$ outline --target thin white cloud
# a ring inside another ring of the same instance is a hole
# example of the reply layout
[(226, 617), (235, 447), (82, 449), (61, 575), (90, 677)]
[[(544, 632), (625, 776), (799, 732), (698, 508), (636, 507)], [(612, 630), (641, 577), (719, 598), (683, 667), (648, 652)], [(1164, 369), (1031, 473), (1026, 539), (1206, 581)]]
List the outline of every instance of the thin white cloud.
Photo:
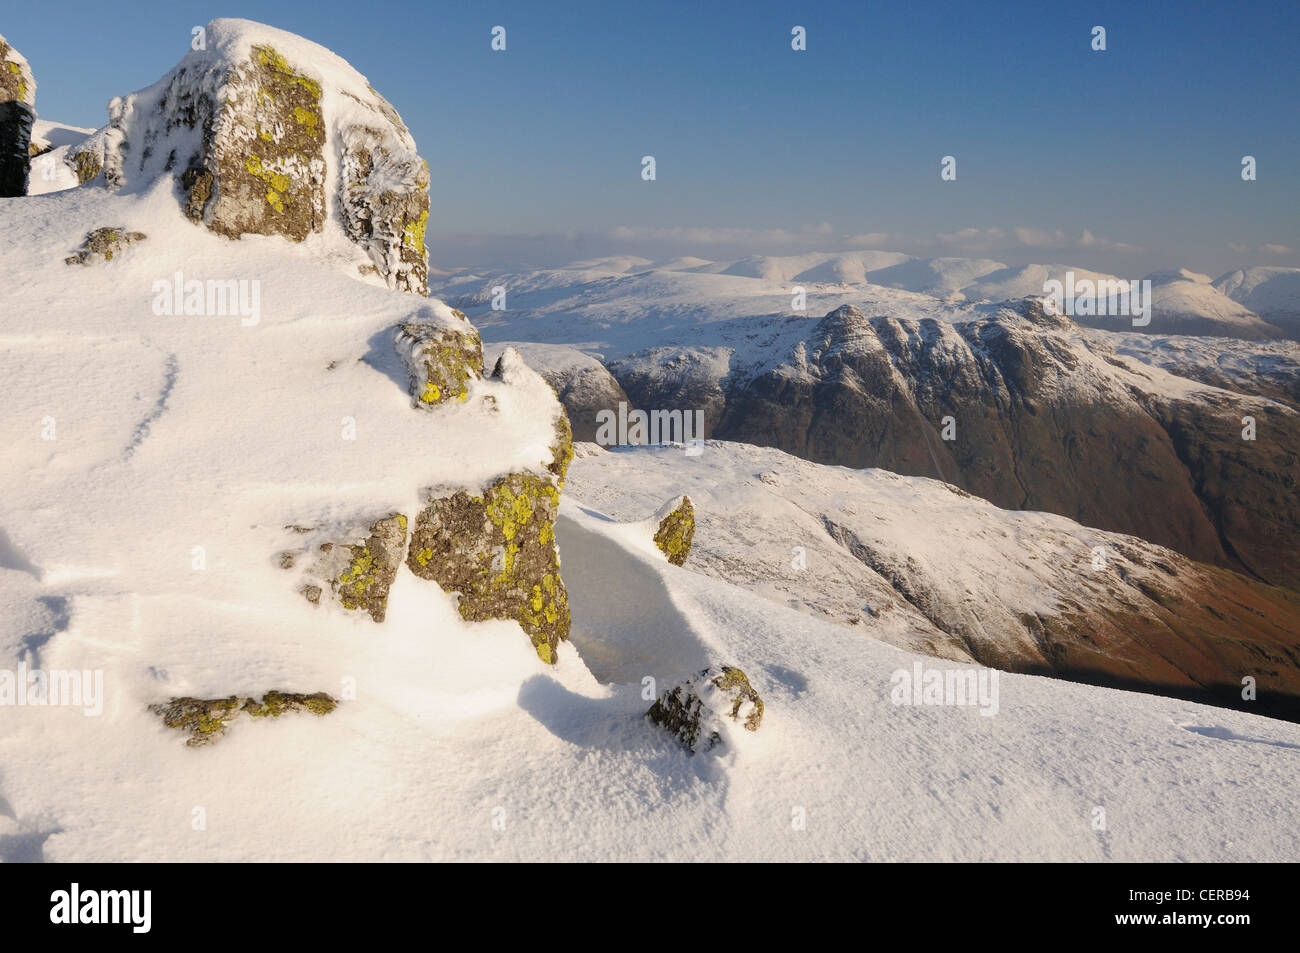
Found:
[(696, 226), (655, 227), (622, 225), (612, 229), (606, 234), (609, 239), (625, 241), (657, 241), (686, 242), (705, 245), (750, 245), (825, 242), (834, 237), (834, 228), (828, 223), (807, 224), (798, 229), (774, 228), (766, 229)]

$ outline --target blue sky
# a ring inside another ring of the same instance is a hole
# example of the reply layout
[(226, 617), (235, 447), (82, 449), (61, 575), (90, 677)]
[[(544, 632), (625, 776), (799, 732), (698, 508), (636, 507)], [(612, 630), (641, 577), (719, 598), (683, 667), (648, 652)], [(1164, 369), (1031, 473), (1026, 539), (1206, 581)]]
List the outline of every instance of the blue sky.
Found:
[[(1300, 264), (1300, 62), (1300, 4), (1164, 2), (846, 3), (399, 3), (392, 0), (247, 3), (129, 2), (116, 5), (63, 0), (56, 5), (25, 4), (5, 12), (0, 29), (34, 66), (41, 116), (78, 125), (102, 126), (108, 98), (151, 84), (186, 53), (192, 28), (216, 16), (243, 16), (302, 34), (347, 58), (399, 109), (433, 170), (430, 246), (436, 267), (512, 262), (553, 265), (578, 257), (630, 252), (653, 258), (689, 254), (713, 258), (872, 246), (924, 255), (988, 256), (1011, 263), (1061, 261), (1130, 275), (1181, 264), (1216, 274), (1243, 264)], [(1240, 180), (1241, 156), (1257, 157), (1258, 181)], [(939, 180), (943, 155), (957, 157), (957, 181)], [(506, 26), (507, 51), (490, 50), (490, 29)], [(1092, 26), (1107, 28), (1107, 51), (1090, 50)], [(658, 180), (642, 181), (640, 159), (655, 155)], [(791, 27), (807, 29), (807, 51), (791, 51)]]

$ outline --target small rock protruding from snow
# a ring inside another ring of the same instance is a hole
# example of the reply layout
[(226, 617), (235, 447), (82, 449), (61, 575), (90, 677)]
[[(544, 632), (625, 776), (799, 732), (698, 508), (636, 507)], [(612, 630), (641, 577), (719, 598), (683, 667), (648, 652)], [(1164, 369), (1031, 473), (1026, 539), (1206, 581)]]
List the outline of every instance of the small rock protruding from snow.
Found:
[(760, 727), (764, 711), (764, 703), (741, 669), (730, 666), (717, 666), (700, 671), (661, 693), (646, 715), (653, 722), (674, 735), (691, 754), (707, 751), (722, 743), (735, 725), (753, 733)]
[(34, 107), (36, 85), (28, 62), (0, 35), (0, 197), (18, 197), (27, 195), (30, 170), (32, 131), (36, 115)]
[(325, 692), (309, 694), (287, 693), (273, 690), (266, 693), (261, 700), (233, 695), (226, 698), (202, 699), (187, 697), (174, 698), (165, 703), (154, 704), (149, 707), (150, 712), (159, 715), (167, 727), (186, 732), (189, 736), (186, 743), (189, 747), (199, 747), (213, 744), (223, 737), (230, 723), (244, 713), (253, 718), (277, 717), (288, 712), (309, 712), (321, 716), (332, 713), (337, 706), (337, 701)]
[(468, 399), (470, 382), (483, 378), (483, 354), (480, 334), (465, 320), (462, 327), (430, 321), (410, 322), (397, 326), (393, 343), (408, 370), (410, 391), (417, 406), (433, 407), (452, 399), (464, 402)]
[(147, 237), (143, 232), (129, 231), (122, 227), (101, 227), (88, 233), (82, 244), (75, 254), (65, 259), (65, 264), (71, 265), (75, 264), (86, 265), (98, 258), (109, 262), (127, 246), (142, 241)]
[(689, 556), (696, 525), (694, 508), (689, 498), (685, 496), (679, 496), (667, 502), (656, 514), (654, 518), (657, 528), (653, 537), (656, 545), (664, 554), (670, 563), (676, 566), (683, 566)]

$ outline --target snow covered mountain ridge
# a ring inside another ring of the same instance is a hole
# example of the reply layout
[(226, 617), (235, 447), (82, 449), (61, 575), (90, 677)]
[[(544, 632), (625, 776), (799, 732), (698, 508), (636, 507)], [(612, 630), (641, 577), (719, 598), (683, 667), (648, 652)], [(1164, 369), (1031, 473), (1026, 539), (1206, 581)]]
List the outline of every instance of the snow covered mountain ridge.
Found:
[[(1183, 269), (1120, 277), (1066, 264), (1029, 264), (1015, 267), (990, 259), (920, 258), (896, 252), (859, 251), (774, 257), (758, 256), (731, 261), (680, 259), (660, 263), (628, 255), (581, 261), (562, 268), (537, 271), (502, 269), (493, 274), (467, 272), (449, 275), (438, 282), (438, 293), (468, 309), (491, 300), (493, 287), (532, 296), (549, 287), (557, 297), (562, 289), (657, 282), (696, 294), (702, 301), (734, 295), (771, 311), (791, 312), (796, 289), (804, 289), (814, 312), (853, 290), (890, 289), (925, 296), (954, 306), (1048, 295), (1053, 283), (1093, 283), (1126, 291), (1132, 283), (1152, 282), (1151, 323), (1135, 325), (1146, 333), (1223, 335), (1248, 339), (1300, 337), (1300, 268), (1254, 267), (1228, 273), (1216, 279)], [(1091, 326), (1118, 331), (1134, 330), (1131, 320), (1118, 320), (1113, 310), (1110, 317), (1078, 315)]]

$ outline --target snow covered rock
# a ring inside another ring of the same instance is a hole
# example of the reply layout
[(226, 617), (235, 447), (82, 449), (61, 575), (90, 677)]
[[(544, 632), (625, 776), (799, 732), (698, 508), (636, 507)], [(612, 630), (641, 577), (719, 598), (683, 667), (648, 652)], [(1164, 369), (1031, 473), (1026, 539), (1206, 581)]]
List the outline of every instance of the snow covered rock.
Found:
[(83, 184), (100, 177), (114, 189), (172, 174), (178, 183), (187, 217), (232, 240), (248, 234), (279, 235), (297, 243), (323, 230), (329, 208), (333, 207), (346, 236), (365, 251), (372, 264), (361, 267), (382, 277), (391, 288), (427, 295), (427, 254), (424, 237), (428, 216), (428, 169), (395, 109), (358, 73), (334, 53), (295, 35), (243, 20), (217, 19), (206, 25), (206, 49), (192, 51), (154, 86), (110, 101), (108, 127), (70, 151), (68, 159)]
[(127, 246), (143, 240), (147, 237), (143, 232), (129, 231), (120, 226), (98, 228), (88, 233), (81, 246), (75, 254), (65, 259), (66, 264), (88, 264), (97, 257), (109, 262)]
[(160, 716), (167, 727), (183, 731), (189, 734), (186, 744), (192, 747), (199, 747), (215, 743), (223, 736), (230, 723), (245, 712), (252, 718), (279, 717), (287, 712), (309, 712), (321, 716), (332, 713), (338, 704), (331, 696), (323, 692), (307, 695), (273, 691), (267, 692), (260, 701), (249, 697), (232, 696), (218, 699), (201, 699), (189, 697), (174, 698), (167, 702), (150, 706), (150, 711)]
[(453, 324), (431, 320), (405, 323), (396, 328), (395, 346), (409, 373), (411, 393), (417, 405), (431, 407), (454, 398), (463, 403), (468, 399), (470, 382), (483, 377), (483, 354), (481, 337), (460, 311), (452, 311), (459, 323)]
[(14, 197), (27, 195), (30, 166), (32, 130), (35, 117), (34, 105), (36, 84), (27, 61), (0, 36), (0, 197)]
[(654, 537), (655, 544), (664, 554), (670, 563), (676, 566), (683, 566), (689, 556), (695, 529), (695, 516), (694, 509), (689, 497), (680, 496), (666, 503), (655, 516), (658, 524)]
[(422, 295), (428, 294), (428, 259), (425, 237), (429, 211), (429, 170), (426, 162), (416, 153), (414, 143), (396, 111), (371, 88), (372, 100), (359, 103), (375, 112), (374, 121), (349, 125), (342, 130), (342, 180), (339, 191), (340, 207), (347, 233), (352, 240), (367, 250), (377, 273), (386, 278), (392, 287)]
[(459, 611), (465, 620), (516, 619), (528, 635), (541, 660), (551, 665), (557, 660), (559, 642), (568, 638), (570, 619), (567, 595), (559, 569), (559, 555), (553, 538), (560, 494), (553, 481), (536, 475), (520, 473), (501, 478), (476, 497), (464, 491), (434, 499), (417, 516), (407, 564), (415, 575), (437, 582), (444, 591), (459, 593)]
[(722, 742), (734, 723), (753, 733), (760, 727), (764, 710), (764, 703), (742, 670), (728, 665), (703, 670), (662, 693), (645, 715), (649, 719), (675, 736), (691, 753), (710, 750)]
[[(541, 660), (551, 665), (557, 661), (559, 642), (569, 639), (570, 611), (555, 539), (560, 494), (573, 452), (572, 434), (564, 410), (555, 401), (554, 438), (545, 473), (515, 472), (501, 477), (476, 494), (463, 490), (450, 494), (433, 492), (414, 522), (407, 563), (413, 573), (459, 595), (459, 612), (465, 620), (507, 619), (519, 621)], [(525, 365), (517, 352), (508, 349), (499, 359), (492, 380), (541, 390), (554, 399), (543, 379)]]
[(631, 409), (628, 396), (615, 378), (597, 358), (571, 347), (512, 341), (493, 344), (492, 351), (507, 346), (516, 348), (531, 367), (547, 381), (565, 407), (576, 441), (595, 441), (601, 417), (607, 413), (617, 417), (621, 403), (626, 412)]
[[(335, 603), (350, 611), (365, 611), (376, 623), (383, 623), (386, 614), (388, 594), (403, 561), (408, 523), (404, 514), (393, 514), (372, 524), (364, 541), (355, 543), (327, 541), (314, 546), (315, 561), (304, 578), (308, 581), (298, 589), (312, 604), (318, 604), (327, 587)], [(296, 565), (298, 554), (291, 551), (281, 553), (281, 568), (290, 569)]]

